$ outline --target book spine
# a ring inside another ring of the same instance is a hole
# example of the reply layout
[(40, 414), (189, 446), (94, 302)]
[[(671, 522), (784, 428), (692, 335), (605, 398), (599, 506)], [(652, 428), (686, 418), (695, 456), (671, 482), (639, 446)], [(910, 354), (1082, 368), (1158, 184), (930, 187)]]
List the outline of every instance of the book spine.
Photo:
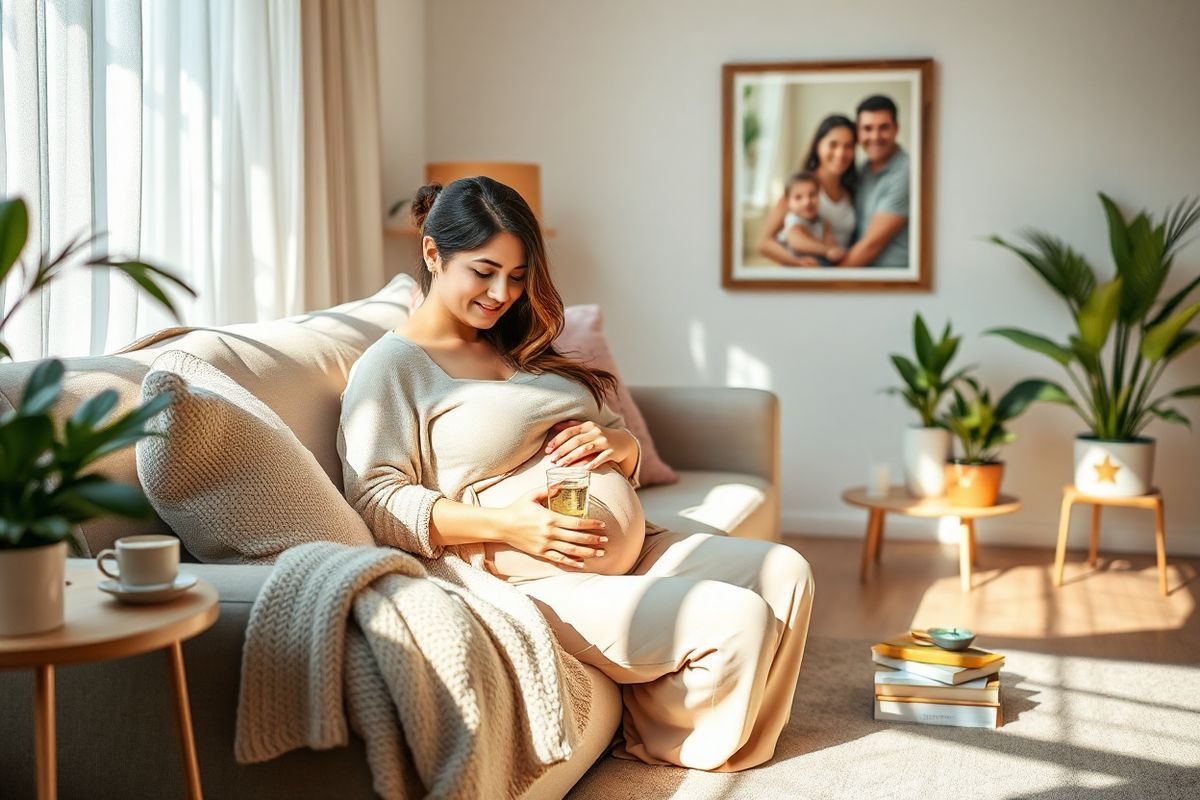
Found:
[(874, 718), (880, 721), (917, 723), (922, 724), (960, 727), (991, 728), (998, 727), (999, 715), (999, 707), (992, 705), (967, 705), (943, 703), (905, 702), (876, 698), (874, 710)]
[(936, 648), (904, 647), (881, 643), (872, 646), (872, 650), (880, 655), (903, 660), (954, 667), (973, 668), (984, 667), (1003, 658), (995, 654), (979, 655), (966, 655)]
[(951, 702), (995, 704), (999, 701), (999, 688), (983, 689), (960, 689), (954, 686), (937, 687), (877, 685), (876, 692), (877, 697), (891, 699), (902, 699), (909, 698), (921, 700), (930, 699)]

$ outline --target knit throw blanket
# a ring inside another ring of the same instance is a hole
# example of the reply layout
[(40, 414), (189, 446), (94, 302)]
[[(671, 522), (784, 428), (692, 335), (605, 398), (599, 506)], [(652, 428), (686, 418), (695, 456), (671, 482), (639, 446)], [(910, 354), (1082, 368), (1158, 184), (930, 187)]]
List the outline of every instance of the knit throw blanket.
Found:
[(234, 755), (241, 764), (264, 761), (303, 746), (319, 750), (348, 744), (348, 726), (364, 740), (376, 792), (384, 798), (403, 798), (414, 784), (412, 769), (429, 798), (519, 797), (550, 765), (568, 758), (587, 723), (592, 681), (577, 661), (564, 653), (536, 606), (522, 593), (449, 552), (434, 561), (394, 549), (317, 542), (296, 547), (282, 554), (252, 608), (244, 647)]

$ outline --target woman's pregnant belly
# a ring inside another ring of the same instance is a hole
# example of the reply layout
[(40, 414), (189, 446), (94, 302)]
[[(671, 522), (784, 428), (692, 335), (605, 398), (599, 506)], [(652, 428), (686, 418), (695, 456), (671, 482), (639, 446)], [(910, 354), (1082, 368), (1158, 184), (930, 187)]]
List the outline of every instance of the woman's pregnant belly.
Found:
[[(610, 575), (626, 574), (632, 568), (640, 554), (645, 534), (645, 520), (641, 504), (632, 486), (615, 465), (606, 464), (592, 472), (590, 481), (588, 518), (605, 521), (606, 528), (602, 533), (610, 540), (603, 545), (605, 556), (584, 559), (584, 569), (565, 567), (548, 560), (528, 554), (507, 545), (486, 545), (487, 558), (492, 570), (502, 577), (512, 579), (526, 579), (569, 573), (585, 572)], [(494, 508), (508, 506), (529, 491), (546, 485), (545, 471), (554, 465), (547, 456), (537, 459), (532, 459), (511, 475), (477, 495), (481, 506)]]

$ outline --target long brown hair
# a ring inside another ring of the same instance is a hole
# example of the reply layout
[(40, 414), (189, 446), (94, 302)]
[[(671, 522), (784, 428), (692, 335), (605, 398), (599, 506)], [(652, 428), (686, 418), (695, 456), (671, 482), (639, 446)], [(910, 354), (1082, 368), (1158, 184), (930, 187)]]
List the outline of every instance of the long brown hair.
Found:
[[(604, 395), (615, 395), (616, 378), (612, 373), (591, 367), (556, 351), (552, 343), (562, 331), (564, 321), (563, 302), (550, 277), (542, 232), (535, 215), (520, 194), (506, 185), (485, 176), (458, 179), (445, 187), (435, 183), (420, 187), (411, 205), (412, 221), (422, 234), (433, 239), (443, 260), (447, 261), (458, 252), (478, 249), (500, 232), (508, 232), (520, 240), (526, 252), (526, 274), (523, 294), (490, 330), (480, 330), (480, 336), (489, 341), (510, 367), (533, 373), (554, 373), (583, 384), (600, 405), (604, 402)], [(420, 288), (428, 296), (432, 283), (432, 274), (422, 267), (417, 270)]]

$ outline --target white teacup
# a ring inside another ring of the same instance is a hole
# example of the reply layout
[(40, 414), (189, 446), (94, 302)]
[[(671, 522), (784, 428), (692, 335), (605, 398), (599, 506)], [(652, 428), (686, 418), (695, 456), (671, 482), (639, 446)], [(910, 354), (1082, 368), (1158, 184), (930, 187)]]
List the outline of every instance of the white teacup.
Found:
[[(117, 539), (115, 549), (105, 549), (96, 556), (97, 565), (101, 572), (119, 582), (123, 588), (139, 588), (170, 585), (176, 578), (179, 561), (179, 539), (168, 535), (137, 535)], [(107, 559), (116, 559), (118, 572), (112, 572), (104, 565)]]

